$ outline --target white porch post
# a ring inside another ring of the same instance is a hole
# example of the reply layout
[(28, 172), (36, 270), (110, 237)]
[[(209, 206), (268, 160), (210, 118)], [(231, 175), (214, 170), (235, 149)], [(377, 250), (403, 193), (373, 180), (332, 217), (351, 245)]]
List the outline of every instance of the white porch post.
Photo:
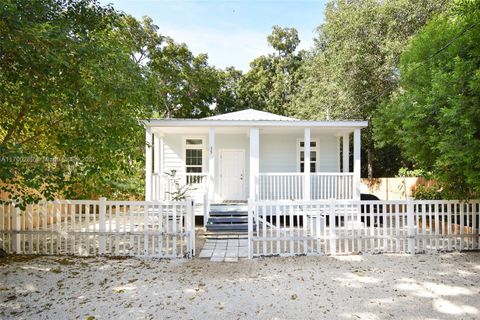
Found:
[(354, 171), (354, 200), (360, 200), (360, 188), (361, 166), (361, 154), (360, 150), (361, 146), (361, 139), (360, 130), (362, 129), (356, 128), (354, 131)]
[(157, 134), (153, 133), (153, 170), (154, 174), (159, 174), (160, 172), (160, 140)]
[(209, 128), (209, 136), (208, 155), (209, 155), (208, 162), (208, 177), (207, 186), (208, 198), (209, 202), (212, 202), (214, 197), (214, 192), (215, 170), (215, 129), (213, 128)]
[(152, 133), (151, 128), (147, 126), (146, 128), (145, 145), (145, 200), (147, 201), (151, 201), (152, 197), (152, 141)]
[(310, 154), (311, 146), (310, 148), (311, 142), (310, 144), (311, 138), (311, 132), (310, 128), (305, 128), (304, 131), (304, 194), (303, 196), (304, 200), (310, 200), (311, 198), (311, 185), (310, 164)]
[(249, 174), (249, 199), (256, 200), (258, 199), (257, 195), (258, 189), (259, 161), (259, 128), (250, 128), (250, 145)]
[(346, 173), (350, 172), (349, 163), (349, 134), (344, 134), (342, 139), (343, 147), (343, 151), (342, 149), (343, 155), (343, 172)]
[(160, 200), (159, 197), (159, 191), (160, 179), (159, 175), (160, 169), (160, 146), (159, 139), (157, 135), (158, 134), (153, 133), (153, 172), (154, 174), (152, 180), (152, 190), (151, 192), (152, 200)]

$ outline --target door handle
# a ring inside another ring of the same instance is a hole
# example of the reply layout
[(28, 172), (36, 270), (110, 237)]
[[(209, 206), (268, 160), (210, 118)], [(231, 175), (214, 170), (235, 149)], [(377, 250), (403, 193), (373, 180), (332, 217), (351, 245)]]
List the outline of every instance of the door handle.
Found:
[(240, 176), (240, 180), (243, 180), (243, 172)]

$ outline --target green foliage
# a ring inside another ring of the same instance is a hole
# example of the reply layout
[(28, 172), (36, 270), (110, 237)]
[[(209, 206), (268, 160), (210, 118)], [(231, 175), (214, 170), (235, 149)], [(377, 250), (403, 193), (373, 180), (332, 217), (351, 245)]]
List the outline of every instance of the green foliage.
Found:
[(412, 193), (413, 198), (417, 200), (443, 200), (444, 198), (444, 194), (442, 188), (437, 184), (430, 186), (419, 185), (415, 186), (415, 188)]
[(301, 65), (305, 55), (305, 51), (295, 52), (299, 43), (298, 32), (293, 28), (282, 28), (274, 25), (271, 36), (270, 34), (267, 38), (269, 45), (272, 46), (276, 53), (258, 57), (250, 64), (251, 70), (244, 75), (239, 81), (237, 95), (240, 109), (252, 108), (287, 116), (290, 112), (290, 107), (291, 102), (299, 88), (298, 83), (301, 74), (298, 71)]
[[(381, 1), (371, 0), (349, 1), (336, 0), (328, 3), (326, 10), (326, 22), (319, 27), (315, 50), (311, 58), (307, 59), (299, 72), (304, 75), (299, 84), (300, 90), (293, 100), (291, 108), (293, 115), (302, 118), (323, 120), (328, 119), (355, 119), (370, 120), (379, 106), (398, 85), (398, 67), (400, 56), (409, 40), (434, 14), (443, 10), (447, 1), (431, 0), (424, 1), (408, 0), (395, 0)], [(369, 176), (379, 176), (397, 171), (398, 164), (393, 163), (393, 168), (381, 166), (383, 162), (375, 159), (398, 159), (397, 163), (409, 164), (407, 160), (401, 159), (398, 148), (387, 146), (377, 149), (378, 155), (374, 151), (372, 125), (364, 131), (363, 145), (368, 149), (366, 155), (368, 167), (361, 171), (368, 171)], [(377, 165), (376, 172), (373, 172), (373, 165)]]
[(480, 116), (480, 49), (479, 0), (458, 2), (452, 10), (435, 18), (413, 39), (402, 57), (400, 66), (401, 88), (391, 95), (390, 101), (384, 105), (375, 122), (379, 143), (393, 143), (399, 146), (406, 156), (410, 158), (419, 166), (433, 172), (434, 176), (444, 187), (446, 196), (468, 198), (480, 193)]
[(431, 173), (426, 171), (422, 169), (411, 169), (403, 167), (398, 170), (397, 178), (398, 177), (423, 177), (427, 179), (430, 179), (431, 177)]
[(143, 129), (138, 121), (151, 114), (145, 99), (146, 84), (140, 66), (132, 61), (130, 52), (115, 34), (121, 26), (121, 15), (109, 7), (101, 7), (94, 1), (83, 1), (38, 0), (34, 1), (4, 1), (0, 7), (0, 129), (0, 174), (1, 188), (11, 194), (11, 199), (20, 203), (33, 202), (43, 197), (50, 199), (57, 197), (92, 197), (100, 194), (109, 196), (123, 194), (138, 194), (139, 183), (126, 183), (125, 178), (138, 174), (142, 161)]

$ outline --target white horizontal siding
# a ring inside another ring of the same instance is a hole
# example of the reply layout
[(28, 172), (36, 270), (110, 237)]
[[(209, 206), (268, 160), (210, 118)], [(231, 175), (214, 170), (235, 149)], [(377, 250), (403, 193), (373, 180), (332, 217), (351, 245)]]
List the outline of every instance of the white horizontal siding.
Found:
[(334, 136), (321, 136), (317, 138), (321, 139), (320, 140), (320, 155), (319, 159), (320, 161), (318, 167), (317, 167), (319, 172), (337, 172), (338, 168), (339, 154), (337, 154), (338, 150), (337, 142), (337, 138)]
[(183, 159), (183, 152), (182, 147), (183, 149), (182, 136), (180, 135), (168, 135), (164, 137), (164, 172), (169, 172), (172, 170), (176, 170), (180, 174), (184, 172)]
[[(297, 134), (287, 135), (267, 134), (265, 135), (260, 135), (260, 172), (298, 172), (298, 166), (297, 143), (298, 139), (303, 139), (303, 136)], [(318, 138), (320, 147), (319, 162), (317, 167), (319, 172), (338, 172), (338, 167), (337, 138), (333, 136), (324, 136), (312, 135), (312, 140)]]

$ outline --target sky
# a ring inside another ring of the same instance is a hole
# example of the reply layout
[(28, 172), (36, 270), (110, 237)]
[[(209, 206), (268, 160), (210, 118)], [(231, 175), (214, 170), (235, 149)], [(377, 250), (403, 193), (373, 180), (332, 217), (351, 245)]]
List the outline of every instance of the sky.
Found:
[(248, 71), (250, 62), (260, 55), (274, 52), (268, 45), (266, 38), (271, 32), (272, 26), (277, 25), (284, 27), (295, 27), (298, 31), (301, 42), (298, 49), (307, 49), (312, 46), (316, 27), (323, 23), (326, 0), (256, 0), (189, 0), (100, 0), (103, 5), (110, 3), (117, 9), (140, 19), (144, 16), (150, 16), (159, 28), (160, 33), (171, 37), (177, 42), (186, 43), (194, 54), (205, 53), (209, 55), (209, 63), (219, 68), (231, 66), (244, 71)]

